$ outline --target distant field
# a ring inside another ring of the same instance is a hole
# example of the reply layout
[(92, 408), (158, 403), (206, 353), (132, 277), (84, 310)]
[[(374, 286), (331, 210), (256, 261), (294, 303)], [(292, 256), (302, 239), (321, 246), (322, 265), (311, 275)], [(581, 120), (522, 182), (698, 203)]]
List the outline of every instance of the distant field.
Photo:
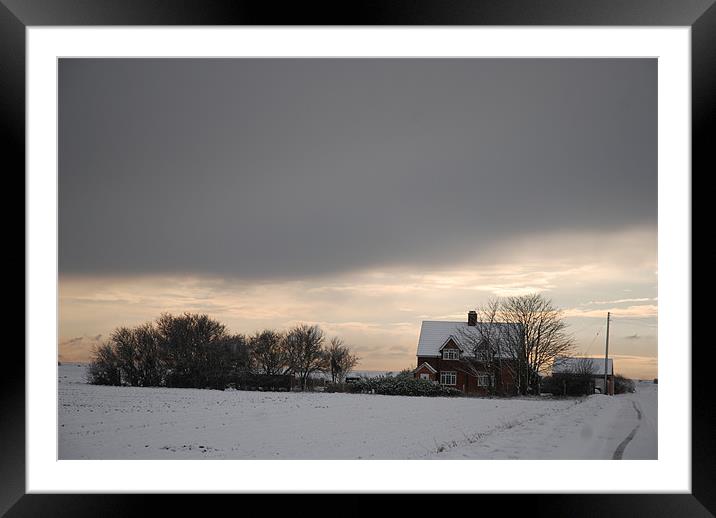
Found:
[(59, 459), (179, 459), (202, 458), (253, 459), (409, 459), (434, 458), (609, 458), (637, 421), (631, 400), (638, 400), (645, 414), (640, 431), (624, 452), (624, 459), (632, 452), (639, 458), (656, 458), (656, 385), (641, 383), (639, 394), (613, 397), (594, 396), (581, 400), (446, 398), (427, 398), (353, 394), (291, 393), (93, 386), (84, 383), (84, 365), (64, 364), (59, 367)]

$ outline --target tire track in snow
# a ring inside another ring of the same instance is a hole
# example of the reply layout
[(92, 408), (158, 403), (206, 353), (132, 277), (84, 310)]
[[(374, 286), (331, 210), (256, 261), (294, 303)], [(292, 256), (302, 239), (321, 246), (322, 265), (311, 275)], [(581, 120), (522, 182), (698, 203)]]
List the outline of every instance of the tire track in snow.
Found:
[(640, 426), (642, 418), (642, 414), (641, 410), (638, 405), (635, 401), (631, 401), (637, 414), (638, 419), (639, 423), (635, 427), (629, 434), (617, 447), (613, 455), (612, 460), (621, 460), (625, 449), (627, 445), (631, 442), (636, 434)]
[[(516, 428), (543, 418), (556, 415), (552, 411), (542, 413), (533, 415), (523, 419), (515, 419), (505, 422), (481, 432), (475, 433), (469, 436), (463, 432), (464, 440), (455, 440), (443, 442), (439, 446), (436, 442), (436, 447), (428, 453), (440, 454), (448, 450), (478, 443), (488, 437), (496, 433)], [(559, 410), (558, 412), (564, 412), (584, 403), (585, 399), (581, 398), (568, 406)]]

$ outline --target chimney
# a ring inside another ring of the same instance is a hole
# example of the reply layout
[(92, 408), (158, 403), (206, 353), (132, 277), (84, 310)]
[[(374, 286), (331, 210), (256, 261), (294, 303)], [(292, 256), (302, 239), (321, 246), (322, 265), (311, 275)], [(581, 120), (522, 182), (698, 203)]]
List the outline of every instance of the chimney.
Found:
[(477, 322), (477, 315), (476, 311), (469, 311), (468, 313), (468, 317), (467, 322), (468, 326), (476, 326)]

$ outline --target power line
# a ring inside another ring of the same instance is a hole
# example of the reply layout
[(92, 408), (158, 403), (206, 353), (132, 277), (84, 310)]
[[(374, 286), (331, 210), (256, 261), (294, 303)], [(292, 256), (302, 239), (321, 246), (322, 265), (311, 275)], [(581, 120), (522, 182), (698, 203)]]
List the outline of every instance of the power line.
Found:
[(609, 336), (610, 316), (610, 312), (607, 312), (606, 340), (605, 350), (604, 371), (604, 393), (609, 394), (607, 379), (608, 381), (608, 356)]
[(595, 335), (590, 343), (587, 347), (584, 353), (584, 356), (587, 356), (588, 352), (591, 347), (595, 342), (600, 333), (600, 331), (596, 331)]

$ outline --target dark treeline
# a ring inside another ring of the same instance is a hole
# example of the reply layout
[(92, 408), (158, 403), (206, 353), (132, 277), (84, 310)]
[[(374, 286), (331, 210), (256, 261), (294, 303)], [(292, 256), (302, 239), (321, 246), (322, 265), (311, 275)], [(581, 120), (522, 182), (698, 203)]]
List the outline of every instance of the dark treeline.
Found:
[(88, 371), (88, 383), (110, 385), (183, 387), (223, 389), (232, 386), (241, 387), (260, 384), (262, 380), (270, 385), (280, 384), (280, 378), (296, 379), (299, 387), (305, 389), (312, 374), (320, 372), (330, 372), (333, 381), (342, 381), (359, 360), (339, 338), (331, 338), (328, 344), (324, 333), (319, 327), (300, 324), (286, 331), (264, 330), (250, 336), (230, 333), (224, 325), (206, 315), (185, 313), (178, 316), (163, 314), (154, 321), (131, 328), (123, 327), (114, 330), (107, 341), (95, 350)]

